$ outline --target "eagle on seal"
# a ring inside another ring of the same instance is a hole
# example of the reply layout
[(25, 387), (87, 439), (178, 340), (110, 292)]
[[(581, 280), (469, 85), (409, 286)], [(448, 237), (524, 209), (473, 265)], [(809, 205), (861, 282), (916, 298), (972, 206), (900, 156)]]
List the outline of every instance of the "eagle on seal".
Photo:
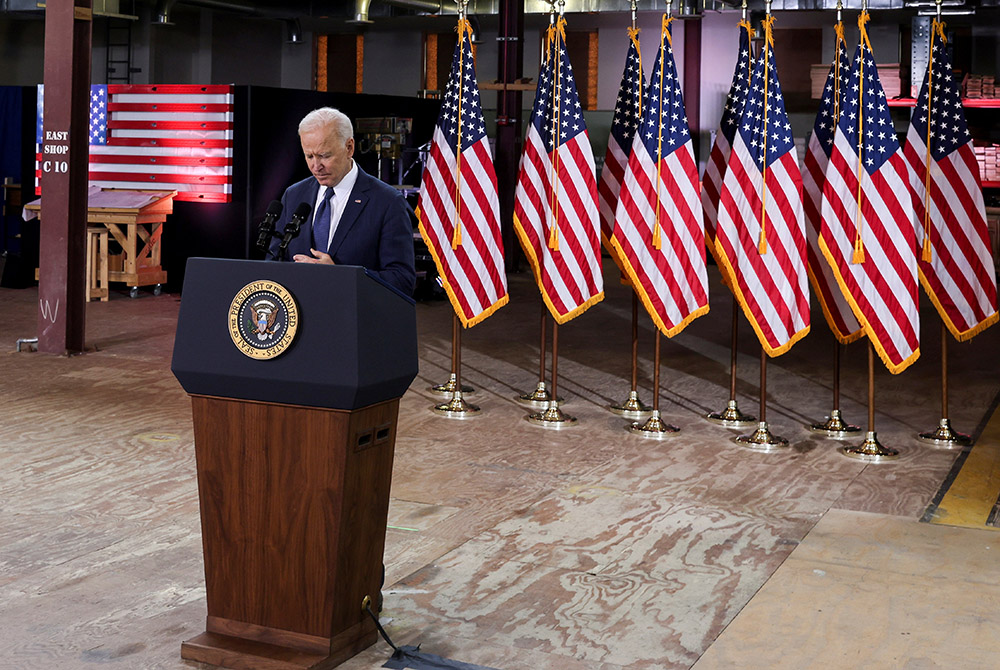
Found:
[(268, 301), (259, 301), (250, 306), (253, 322), (255, 329), (254, 333), (260, 341), (264, 341), (273, 337), (273, 327), (278, 314), (274, 304)]

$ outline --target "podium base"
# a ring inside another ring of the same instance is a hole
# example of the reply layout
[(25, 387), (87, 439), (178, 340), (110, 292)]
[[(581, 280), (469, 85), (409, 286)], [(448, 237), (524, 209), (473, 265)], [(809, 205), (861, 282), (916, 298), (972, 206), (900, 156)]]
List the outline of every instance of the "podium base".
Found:
[(181, 658), (226, 668), (262, 670), (328, 670), (351, 658), (375, 643), (377, 639), (377, 632), (365, 632), (364, 636), (351, 640), (343, 640), (344, 645), (337, 649), (331, 649), (331, 653), (319, 653), (315, 650), (306, 651), (297, 648), (247, 639), (219, 633), (206, 632), (181, 644)]

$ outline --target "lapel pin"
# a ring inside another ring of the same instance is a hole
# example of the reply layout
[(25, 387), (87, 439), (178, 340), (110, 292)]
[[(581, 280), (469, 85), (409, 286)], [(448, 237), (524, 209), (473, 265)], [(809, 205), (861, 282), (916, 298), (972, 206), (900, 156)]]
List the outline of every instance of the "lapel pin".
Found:
[(358, 204), (362, 203), (360, 199), (356, 199), (354, 202)]

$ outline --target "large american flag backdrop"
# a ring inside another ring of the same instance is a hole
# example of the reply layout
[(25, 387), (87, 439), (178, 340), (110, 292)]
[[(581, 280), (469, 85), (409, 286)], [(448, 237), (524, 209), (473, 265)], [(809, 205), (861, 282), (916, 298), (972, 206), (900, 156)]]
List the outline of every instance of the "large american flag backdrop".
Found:
[[(230, 85), (92, 85), (91, 89), (89, 181), (92, 186), (128, 189), (177, 190), (175, 200), (218, 203), (232, 201), (233, 135), (233, 91)], [(44, 88), (38, 86), (36, 155), (40, 155)], [(39, 168), (36, 163), (36, 192), (40, 193)]]
[(921, 282), (951, 333), (960, 341), (969, 339), (997, 321), (997, 290), (978, 168), (960, 97), (959, 86), (953, 75), (952, 60), (944, 35), (944, 24), (935, 19), (932, 24), (930, 62), (911, 120), (903, 153), (909, 165), (918, 244), (923, 249), (918, 267)]
[(725, 174), (720, 195), (716, 243), (717, 254), (733, 281), (732, 289), (767, 354), (772, 357), (782, 354), (808, 333), (810, 324), (808, 278), (806, 268), (806, 239), (802, 209), (801, 178), (789, 121), (785, 109), (774, 61), (772, 29), (773, 17), (769, 17), (765, 24), (765, 40), (753, 72), (749, 95), (742, 113)]
[(602, 241), (624, 274), (622, 265), (611, 243), (615, 222), (615, 215), (622, 183), (631, 152), (633, 139), (642, 117), (642, 100), (645, 82), (637, 29), (629, 27), (628, 32), (630, 40), (613, 116), (607, 149), (598, 189)]
[(671, 46), (670, 19), (664, 17), (660, 45), (645, 97), (641, 122), (635, 136), (619, 199), (612, 242), (630, 281), (657, 327), (667, 336), (676, 335), (694, 319), (709, 311), (703, 222), (697, 170), (687, 118)]
[(869, 13), (863, 12), (859, 19), (861, 39), (851, 64), (849, 92), (841, 102), (841, 112), (825, 177), (821, 212), (822, 224), (820, 245), (837, 278), (839, 286), (884, 364), (893, 373), (900, 373), (919, 357), (919, 324), (916, 243), (911, 199), (906, 165), (898, 142), (865, 27)]
[(466, 20), (460, 19), (458, 28), (460, 39), (456, 47), (451, 70), (423, 176), (418, 211), (419, 229), (435, 261), (445, 290), (463, 326), (468, 327), (479, 323), (508, 302), (508, 297), (501, 238), (497, 181), (482, 113), (470, 39), (471, 27)]
[(565, 19), (561, 18), (549, 28), (546, 39), (545, 58), (542, 64), (515, 193), (514, 227), (531, 266), (544, 301), (557, 323), (565, 323), (603, 299), (600, 228), (594, 158), (565, 46)]
[(838, 286), (836, 277), (823, 255), (819, 245), (822, 197), (825, 173), (833, 146), (835, 132), (841, 109), (841, 102), (848, 90), (850, 67), (842, 22), (837, 22), (835, 31), (837, 36), (834, 59), (827, 77), (820, 105), (806, 152), (802, 173), (804, 210), (808, 243), (808, 270), (810, 280), (829, 327), (838, 341), (845, 344), (859, 339), (864, 333), (848, 302)]
[[(744, 20), (739, 23), (739, 50), (733, 78), (721, 119), (704, 173), (701, 196), (704, 215), (705, 239), (711, 253), (716, 256), (715, 241), (719, 199), (723, 178), (744, 106), (750, 90), (750, 78), (753, 65), (753, 52), (750, 40), (753, 33), (750, 23)], [(721, 269), (725, 265), (716, 257), (717, 263)]]

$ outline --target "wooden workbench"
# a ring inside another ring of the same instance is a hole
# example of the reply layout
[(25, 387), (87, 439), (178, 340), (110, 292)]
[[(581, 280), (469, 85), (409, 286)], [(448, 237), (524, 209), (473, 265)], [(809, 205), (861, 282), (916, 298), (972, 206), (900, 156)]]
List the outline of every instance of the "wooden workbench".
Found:
[[(99, 258), (91, 259), (91, 267), (98, 267), (102, 262), (106, 262), (109, 282), (122, 282), (130, 287), (130, 296), (135, 297), (140, 286), (154, 286), (156, 294), (167, 278), (167, 272), (161, 268), (161, 236), (166, 218), (172, 211), (172, 203), (177, 191), (110, 189), (92, 186), (88, 191), (88, 227), (106, 227), (110, 239), (114, 240), (121, 247), (121, 253), (107, 255), (107, 259)], [(30, 218), (29, 213), (42, 217), (42, 200), (38, 199), (24, 206), (25, 218)]]

